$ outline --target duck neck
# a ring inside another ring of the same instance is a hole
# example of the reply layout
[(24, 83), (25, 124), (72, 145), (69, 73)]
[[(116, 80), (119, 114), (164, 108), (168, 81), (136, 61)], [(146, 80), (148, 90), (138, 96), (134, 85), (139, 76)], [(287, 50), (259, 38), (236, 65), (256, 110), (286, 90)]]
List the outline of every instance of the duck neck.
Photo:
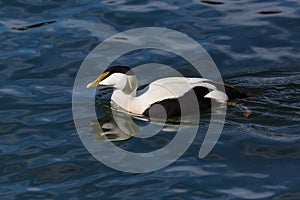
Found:
[(123, 109), (129, 112), (135, 113), (136, 114), (140, 114), (138, 110), (138, 108), (139, 104), (136, 101), (136, 92), (138, 85), (138, 84), (137, 80), (135, 76), (127, 76), (123, 86), (118, 88), (115, 88), (114, 90), (111, 98), (112, 102), (116, 104)]
[(126, 111), (136, 113), (132, 110), (135, 110), (134, 106), (135, 107), (139, 106), (137, 105), (133, 105), (136, 103), (134, 103), (136, 95), (136, 90), (135, 90), (130, 93), (125, 93), (121, 90), (117, 89), (115, 89), (112, 94), (111, 98), (112, 102)]

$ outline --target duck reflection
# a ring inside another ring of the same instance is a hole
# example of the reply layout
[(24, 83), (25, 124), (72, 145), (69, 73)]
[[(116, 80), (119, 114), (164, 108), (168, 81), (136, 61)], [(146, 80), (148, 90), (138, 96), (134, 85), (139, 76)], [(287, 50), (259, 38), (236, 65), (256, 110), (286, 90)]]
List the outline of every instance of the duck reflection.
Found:
[(133, 121), (132, 116), (126, 113), (118, 112), (112, 109), (111, 108), (110, 112), (106, 113), (104, 117), (100, 118), (96, 119), (98, 120), (91, 121), (90, 126), (92, 127), (92, 131), (88, 133), (96, 135), (95, 136), (95, 140), (100, 141), (122, 141), (130, 139), (138, 133), (140, 129), (140, 127)]
[(92, 129), (89, 133), (95, 135), (95, 140), (100, 141), (121, 141), (128, 140), (133, 137), (143, 138), (147, 138), (153, 136), (161, 131), (166, 132), (174, 132), (178, 131), (179, 127), (184, 124), (185, 127), (188, 127), (198, 125), (199, 121), (198, 120), (193, 123), (189, 118), (188, 123), (184, 123), (182, 120), (180, 121), (177, 119), (168, 119), (167, 121), (163, 119), (153, 119), (147, 118), (140, 116), (133, 115), (124, 111), (120, 111), (120, 108), (116, 108), (115, 105), (110, 106), (101, 106), (96, 109), (101, 110), (102, 115), (97, 120), (93, 120), (89, 123)]

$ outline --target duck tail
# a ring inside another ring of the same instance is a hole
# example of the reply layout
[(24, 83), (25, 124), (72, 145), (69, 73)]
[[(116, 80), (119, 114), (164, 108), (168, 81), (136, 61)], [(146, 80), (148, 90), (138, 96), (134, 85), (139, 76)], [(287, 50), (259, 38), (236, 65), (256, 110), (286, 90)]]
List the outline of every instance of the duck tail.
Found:
[(229, 100), (232, 100), (238, 98), (240, 99), (243, 98), (256, 97), (253, 94), (241, 91), (240, 91), (237, 89), (229, 85), (225, 84), (224, 85), (226, 94), (227, 94)]

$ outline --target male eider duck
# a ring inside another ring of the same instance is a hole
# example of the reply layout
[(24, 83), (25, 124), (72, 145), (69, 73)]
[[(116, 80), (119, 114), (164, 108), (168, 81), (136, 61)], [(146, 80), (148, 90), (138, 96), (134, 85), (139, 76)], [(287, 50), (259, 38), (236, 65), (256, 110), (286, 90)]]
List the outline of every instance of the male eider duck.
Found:
[(149, 117), (149, 115), (156, 117), (156, 111), (158, 118), (161, 114), (161, 109), (163, 106), (166, 117), (178, 117), (182, 115), (181, 109), (184, 104), (184, 114), (190, 114), (195, 113), (195, 106), (191, 105), (191, 102), (196, 102), (190, 99), (195, 98), (199, 106), (200, 111), (210, 109), (213, 101), (217, 103), (225, 103), (229, 100), (232, 100), (238, 98), (245, 98), (250, 96), (249, 94), (239, 91), (233, 87), (228, 85), (224, 85), (225, 93), (220, 90), (221, 84), (208, 79), (202, 78), (170, 77), (156, 80), (150, 83), (146, 91), (139, 95), (136, 94), (138, 83), (137, 79), (130, 68), (126, 66), (114, 66), (109, 68), (104, 72), (95, 80), (86, 86), (88, 88), (102, 86), (109, 86), (114, 88), (111, 98), (112, 103), (113, 103), (120, 107), (124, 110), (133, 114)]

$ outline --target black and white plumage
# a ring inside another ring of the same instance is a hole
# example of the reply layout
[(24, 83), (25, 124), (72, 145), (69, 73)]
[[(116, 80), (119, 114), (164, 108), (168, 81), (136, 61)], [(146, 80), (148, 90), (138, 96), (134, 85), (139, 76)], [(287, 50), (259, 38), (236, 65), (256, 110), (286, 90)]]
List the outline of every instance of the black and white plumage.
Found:
[(182, 107), (184, 107), (184, 114), (191, 114), (195, 112), (195, 105), (190, 102), (195, 102), (195, 97), (199, 106), (198, 108), (202, 111), (211, 107), (211, 102), (214, 101), (218, 103), (224, 103), (228, 100), (239, 98), (245, 98), (249, 96), (248, 94), (240, 91), (229, 85), (224, 85), (225, 93), (221, 91), (222, 84), (212, 81), (208, 79), (200, 78), (172, 77), (159, 79), (150, 83), (146, 91), (137, 96), (136, 91), (138, 87), (138, 83), (137, 79), (129, 67), (125, 66), (114, 66), (109, 68), (95, 80), (87, 85), (87, 88), (95, 87), (103, 85), (110, 86), (114, 88), (111, 98), (111, 101), (126, 111), (134, 114), (148, 116), (153, 116), (156, 112), (160, 115), (162, 106), (167, 117), (177, 117), (182, 115)]

